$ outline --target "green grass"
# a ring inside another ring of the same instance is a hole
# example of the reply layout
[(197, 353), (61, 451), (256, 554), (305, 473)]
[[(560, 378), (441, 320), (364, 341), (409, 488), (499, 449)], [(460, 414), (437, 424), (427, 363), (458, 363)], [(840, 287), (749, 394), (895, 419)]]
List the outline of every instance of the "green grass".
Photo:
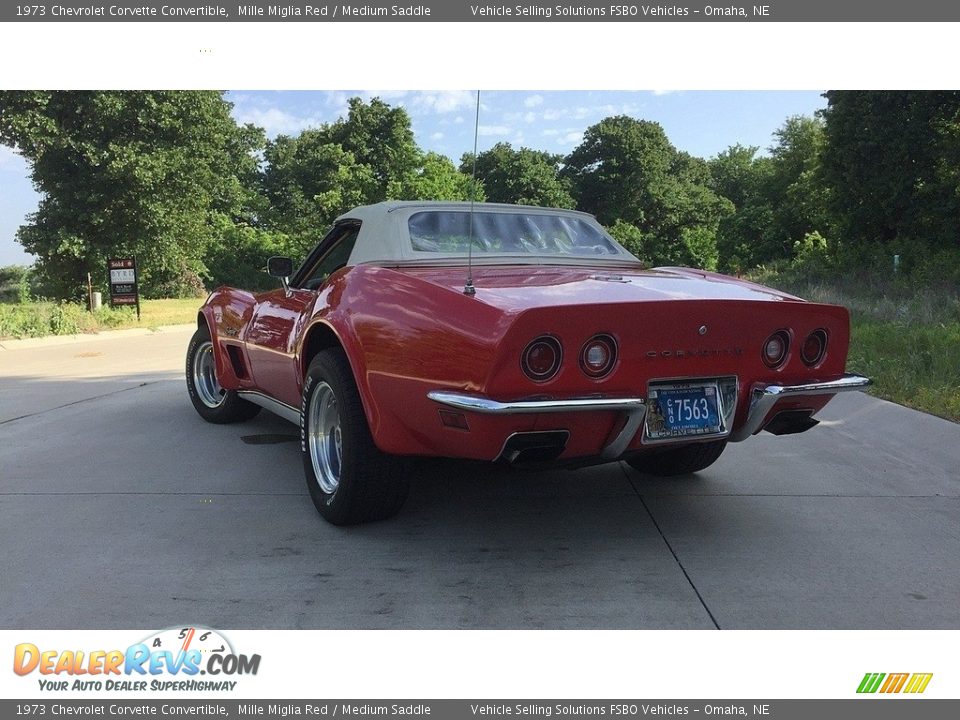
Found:
[(875, 383), (870, 392), (882, 398), (955, 421), (960, 421), (960, 287), (949, 284), (917, 286), (905, 279), (859, 277), (856, 273), (830, 280), (806, 280), (793, 274), (764, 271), (754, 275), (753, 279), (812, 301), (838, 304), (847, 307), (851, 314), (851, 343), (847, 369), (872, 377)]
[(933, 325), (918, 325), (854, 318), (852, 322), (852, 336), (848, 366), (851, 370), (871, 377), (875, 383), (874, 394), (901, 404), (960, 422), (960, 323)]
[(95, 313), (88, 312), (84, 306), (73, 303), (33, 302), (21, 304), (0, 304), (0, 339), (19, 338), (91, 333), (109, 330), (140, 327), (153, 329), (160, 326), (190, 323), (195, 322), (197, 311), (204, 300), (198, 298), (177, 299), (141, 300), (141, 318), (138, 322), (135, 308), (116, 308), (104, 307)]

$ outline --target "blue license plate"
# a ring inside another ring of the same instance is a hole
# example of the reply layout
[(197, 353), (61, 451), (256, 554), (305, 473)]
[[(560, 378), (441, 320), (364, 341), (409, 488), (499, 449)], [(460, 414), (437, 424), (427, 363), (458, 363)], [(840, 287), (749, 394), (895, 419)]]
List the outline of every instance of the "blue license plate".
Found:
[(652, 439), (701, 435), (722, 432), (716, 384), (703, 385), (676, 385), (651, 388), (647, 413), (647, 435)]

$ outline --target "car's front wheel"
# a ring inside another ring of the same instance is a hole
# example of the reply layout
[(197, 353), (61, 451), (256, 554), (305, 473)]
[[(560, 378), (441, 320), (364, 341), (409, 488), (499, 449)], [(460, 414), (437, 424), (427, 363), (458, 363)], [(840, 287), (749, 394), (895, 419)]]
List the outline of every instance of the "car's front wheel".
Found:
[(197, 412), (208, 422), (222, 424), (244, 421), (250, 419), (259, 413), (260, 407), (241, 398), (236, 391), (226, 390), (220, 384), (216, 374), (214, 350), (209, 331), (205, 325), (201, 325), (190, 339), (186, 359), (186, 382), (191, 401)]
[(664, 450), (660, 450), (634, 456), (627, 459), (628, 464), (637, 470), (643, 473), (656, 476), (675, 476), (695, 473), (713, 464), (721, 455), (727, 443), (726, 439), (709, 442), (700, 443)]
[(406, 498), (409, 485), (399, 459), (381, 452), (374, 444), (348, 361), (340, 349), (331, 349), (319, 353), (310, 364), (305, 377), (301, 411), (301, 446), (307, 486), (316, 509), (328, 521), (337, 525), (349, 525), (388, 518), (398, 513)]

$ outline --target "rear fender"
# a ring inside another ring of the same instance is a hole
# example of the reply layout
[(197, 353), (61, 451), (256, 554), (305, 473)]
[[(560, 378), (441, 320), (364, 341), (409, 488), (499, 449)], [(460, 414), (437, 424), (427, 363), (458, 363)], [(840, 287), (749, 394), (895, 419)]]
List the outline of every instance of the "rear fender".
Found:
[(352, 327), (342, 314), (333, 310), (314, 320), (305, 332), (297, 354), (301, 378), (304, 378), (311, 362), (318, 352), (332, 348), (338, 348), (343, 351), (350, 366), (370, 429), (375, 441), (379, 433), (382, 415), (370, 387), (362, 347)]
[(402, 455), (436, 454), (436, 434), (442, 431), (436, 405), (427, 399), (427, 392), (444, 386), (473, 392), (480, 391), (506, 324), (502, 312), (461, 294), (426, 283), (391, 269), (361, 265), (333, 275), (318, 297), (315, 314), (304, 337), (300, 371), (304, 372), (317, 348), (315, 338), (324, 335), (327, 347), (335, 340), (347, 356), (375, 445), (384, 452)]

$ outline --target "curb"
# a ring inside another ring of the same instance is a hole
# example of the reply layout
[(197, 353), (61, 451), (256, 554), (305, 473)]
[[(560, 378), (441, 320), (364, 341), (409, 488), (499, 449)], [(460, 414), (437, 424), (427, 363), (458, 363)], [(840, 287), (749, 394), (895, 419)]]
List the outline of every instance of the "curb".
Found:
[(0, 341), (0, 352), (80, 343), (98, 340), (143, 336), (166, 333), (182, 332), (196, 329), (196, 323), (159, 326), (152, 328), (135, 328), (104, 331), (97, 333), (73, 335), (49, 336), (35, 338), (13, 339)]

